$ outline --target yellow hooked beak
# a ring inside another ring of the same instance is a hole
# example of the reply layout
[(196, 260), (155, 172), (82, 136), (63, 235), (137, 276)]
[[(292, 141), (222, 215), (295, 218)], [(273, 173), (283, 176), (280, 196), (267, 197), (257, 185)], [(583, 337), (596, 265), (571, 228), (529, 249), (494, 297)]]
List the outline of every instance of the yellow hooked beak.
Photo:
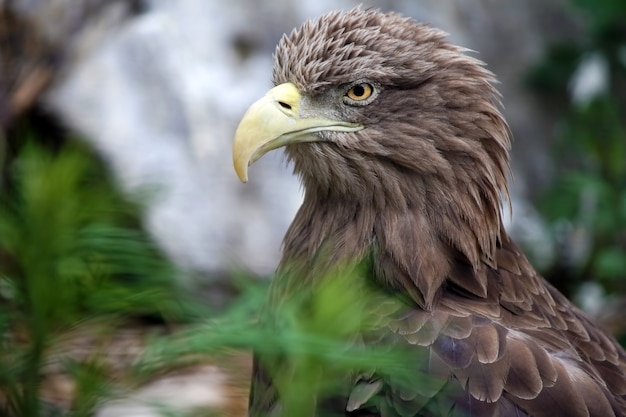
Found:
[(348, 132), (363, 129), (362, 125), (321, 117), (312, 117), (300, 118), (301, 95), (297, 88), (291, 83), (284, 83), (269, 90), (266, 95), (252, 105), (244, 115), (236, 131), (233, 147), (233, 162), (235, 170), (240, 180), (245, 183), (248, 179), (248, 167), (266, 153), (274, 149), (293, 143), (321, 141), (320, 137), (314, 133), (327, 130)]

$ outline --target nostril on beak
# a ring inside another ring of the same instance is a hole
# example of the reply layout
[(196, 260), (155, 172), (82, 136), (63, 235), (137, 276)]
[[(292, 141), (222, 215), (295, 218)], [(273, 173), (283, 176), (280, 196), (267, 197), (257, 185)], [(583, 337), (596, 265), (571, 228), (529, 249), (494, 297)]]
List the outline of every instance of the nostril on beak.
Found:
[(282, 101), (278, 101), (278, 104), (283, 108), (288, 109), (286, 110), (291, 110), (292, 108), (292, 106)]

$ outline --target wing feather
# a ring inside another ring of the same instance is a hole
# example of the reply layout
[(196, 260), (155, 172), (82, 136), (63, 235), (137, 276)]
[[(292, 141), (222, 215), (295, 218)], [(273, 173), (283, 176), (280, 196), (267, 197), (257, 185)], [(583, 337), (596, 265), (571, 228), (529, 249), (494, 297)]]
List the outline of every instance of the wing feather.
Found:
[[(427, 363), (420, 368), (449, 381), (456, 389), (443, 390), (438, 395), (447, 395), (452, 414), (478, 416), (517, 416), (551, 417), (562, 415), (574, 417), (590, 416), (594, 417), (621, 416), (626, 394), (626, 375), (621, 354), (614, 341), (598, 330), (574, 307), (531, 269), (523, 255), (516, 248), (510, 249), (505, 237), (502, 259), (503, 269), (490, 271), (489, 285), (485, 297), (479, 297), (475, 281), (469, 281), (468, 287), (463, 287), (462, 275), (470, 273), (466, 267), (451, 269), (457, 276), (431, 312), (410, 306), (389, 323), (387, 328), (416, 349), (427, 351)], [(413, 386), (395, 387), (388, 397), (390, 408), (400, 415), (418, 416), (429, 403), (429, 395), (417, 384)], [(385, 381), (392, 386), (396, 383)]]

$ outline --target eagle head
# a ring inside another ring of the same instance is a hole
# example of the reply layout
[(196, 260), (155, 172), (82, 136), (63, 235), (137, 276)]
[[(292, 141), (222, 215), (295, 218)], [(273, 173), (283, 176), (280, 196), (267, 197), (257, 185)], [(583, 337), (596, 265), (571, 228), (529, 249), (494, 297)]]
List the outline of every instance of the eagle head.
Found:
[[(446, 254), (440, 259), (448, 259), (451, 251), (461, 254), (475, 269), (492, 262), (501, 231), (501, 197), (507, 195), (509, 129), (499, 110), (499, 97), (493, 85), (494, 77), (480, 61), (466, 54), (467, 50), (449, 43), (444, 32), (396, 14), (356, 8), (346, 12), (331, 12), (314, 21), (309, 21), (280, 40), (274, 56), (273, 79), (275, 86), (248, 110), (236, 131), (233, 156), (235, 168), (241, 180), (247, 181), (248, 166), (270, 150), (283, 146), (305, 189), (304, 207), (312, 214), (324, 202), (340, 201), (344, 211), (358, 211), (363, 228), (379, 234), (376, 238), (387, 246), (402, 245), (407, 239), (422, 247), (404, 251), (407, 257), (428, 259), (430, 251)], [(432, 267), (440, 270), (438, 275), (447, 273), (444, 260)], [(418, 240), (414, 235), (416, 230), (422, 230)], [(372, 239), (364, 234), (362, 240)]]

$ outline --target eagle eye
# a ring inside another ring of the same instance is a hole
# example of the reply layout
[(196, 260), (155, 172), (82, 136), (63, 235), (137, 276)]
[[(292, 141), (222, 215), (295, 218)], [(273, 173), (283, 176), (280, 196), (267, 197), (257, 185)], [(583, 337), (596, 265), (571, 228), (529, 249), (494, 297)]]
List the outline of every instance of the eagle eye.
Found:
[(375, 96), (376, 91), (374, 86), (372, 84), (365, 82), (359, 82), (349, 87), (349, 88), (346, 92), (344, 98), (344, 103), (352, 105), (363, 105), (368, 104), (372, 101)]

